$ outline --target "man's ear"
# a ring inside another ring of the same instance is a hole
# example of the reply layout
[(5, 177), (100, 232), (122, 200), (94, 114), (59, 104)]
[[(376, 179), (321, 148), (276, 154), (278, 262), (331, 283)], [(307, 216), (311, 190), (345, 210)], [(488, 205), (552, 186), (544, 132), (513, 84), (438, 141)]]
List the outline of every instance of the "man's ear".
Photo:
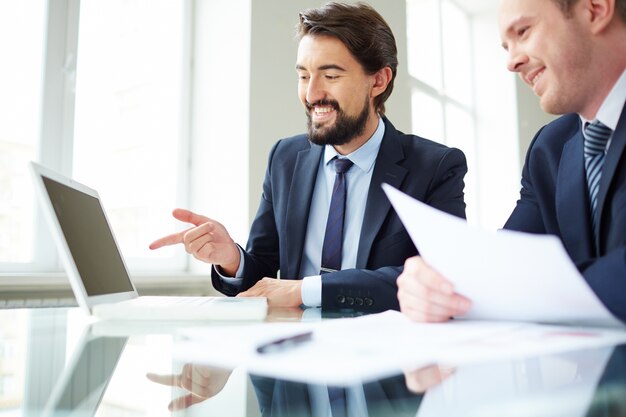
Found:
[(387, 88), (392, 79), (393, 75), (391, 68), (387, 66), (381, 69), (373, 75), (374, 79), (374, 82), (372, 86), (371, 97), (374, 98), (378, 96), (384, 92)]
[(591, 33), (595, 34), (602, 33), (611, 22), (615, 16), (615, 0), (582, 0), (583, 6), (589, 17), (588, 23), (590, 24)]

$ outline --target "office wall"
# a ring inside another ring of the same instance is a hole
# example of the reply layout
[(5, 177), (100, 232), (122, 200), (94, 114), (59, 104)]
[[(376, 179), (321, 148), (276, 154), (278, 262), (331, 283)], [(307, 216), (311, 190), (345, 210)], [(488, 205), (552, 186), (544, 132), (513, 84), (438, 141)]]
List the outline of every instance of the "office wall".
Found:
[(539, 99), (525, 83), (518, 77), (516, 77), (516, 93), (518, 129), (520, 161), (520, 167), (523, 167), (524, 159), (529, 145), (537, 131), (543, 126), (556, 118), (556, 116), (545, 113), (539, 106)]
[[(190, 179), (190, 209), (222, 222), (236, 241), (244, 245), (247, 240), (248, 231), (249, 155), (250, 74), (250, 32), (251, 0), (230, 0), (226, 1), (196, 1), (192, 12), (194, 17), (192, 82), (191, 113), (191, 136), (190, 163), (192, 168)], [(191, 271), (207, 272), (210, 266), (201, 262), (190, 262)], [(255, 204), (259, 202), (255, 196)]]

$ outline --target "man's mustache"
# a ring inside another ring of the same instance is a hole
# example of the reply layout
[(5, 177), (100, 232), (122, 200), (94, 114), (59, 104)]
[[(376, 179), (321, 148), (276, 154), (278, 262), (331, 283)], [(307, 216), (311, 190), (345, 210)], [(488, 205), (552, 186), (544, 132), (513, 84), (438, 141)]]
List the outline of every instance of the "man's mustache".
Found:
[(306, 108), (311, 111), (314, 106), (331, 106), (334, 110), (339, 111), (340, 107), (337, 101), (333, 100), (323, 99), (325, 100), (320, 100), (312, 103), (306, 102)]

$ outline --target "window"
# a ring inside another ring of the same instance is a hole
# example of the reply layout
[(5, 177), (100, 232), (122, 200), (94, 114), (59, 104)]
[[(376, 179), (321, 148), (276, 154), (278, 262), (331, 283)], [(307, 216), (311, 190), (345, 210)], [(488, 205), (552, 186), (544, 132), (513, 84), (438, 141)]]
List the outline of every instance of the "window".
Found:
[(0, 262), (18, 270), (22, 264), (34, 262), (33, 231), (34, 205), (31, 180), (27, 167), (27, 162), (37, 157), (42, 87), (42, 68), (44, 53), (46, 4), (44, 0), (32, 0), (28, 1), (0, 1), (0, 52), (5, 59), (0, 69), (0, 140)]
[(518, 153), (517, 106), (515, 91), (515, 77), (506, 70), (497, 25), (497, 2), (490, 0), (478, 2), (471, 0), (407, 0), (407, 29), (408, 69), (412, 90), (412, 130), (417, 134), (462, 150), (466, 154), (469, 170), (465, 178), (465, 197), (468, 221), (490, 229), (502, 228), (518, 197), (520, 172)]
[(61, 0), (49, 6), (46, 0), (0, 1), (0, 53), (12, 59), (0, 68), (0, 112), (3, 116), (0, 125), (0, 272), (61, 271), (47, 227), (38, 216), (27, 162), (34, 159), (99, 191), (117, 240), (131, 270), (154, 271), (184, 271), (188, 263), (185, 251), (166, 248), (149, 254), (148, 245), (151, 241), (180, 227), (170, 215), (172, 208), (186, 204), (189, 164), (189, 101), (191, 62), (191, 0), (80, 0)]
[(407, 0), (407, 23), (408, 69), (412, 85), (412, 116), (413, 131), (419, 135), (461, 149), (467, 156), (469, 171), (465, 178), (465, 190), (468, 219), (473, 219), (476, 193), (475, 187), (476, 157), (474, 150), (476, 118), (473, 99), (472, 39), (471, 22), (469, 16), (453, 2), (448, 0)]
[(185, 196), (186, 173), (184, 160), (187, 151), (186, 112), (188, 97), (188, 54), (186, 41), (185, 2), (181, 0), (110, 0), (105, 2), (97, 0), (82, 0), (81, 4), (76, 85), (76, 104), (72, 155), (73, 177), (98, 190), (122, 251), (132, 267), (146, 270), (164, 267), (154, 259), (158, 257), (170, 264), (178, 258), (180, 268), (185, 260), (184, 251), (164, 249), (148, 254), (148, 245), (152, 240), (173, 232), (171, 211)]

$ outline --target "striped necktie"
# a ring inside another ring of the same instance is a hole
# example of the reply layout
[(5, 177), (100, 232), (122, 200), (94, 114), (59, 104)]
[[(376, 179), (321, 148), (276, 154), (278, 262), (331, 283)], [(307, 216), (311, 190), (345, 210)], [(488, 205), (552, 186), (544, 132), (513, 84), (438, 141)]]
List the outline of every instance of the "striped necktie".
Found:
[(611, 138), (612, 130), (597, 120), (584, 128), (584, 146), (585, 166), (591, 214), (591, 223), (594, 236), (596, 236), (597, 220), (597, 199), (600, 182), (605, 156), (605, 152), (609, 138)]
[(320, 274), (336, 271), (341, 269), (341, 263), (344, 221), (346, 201), (346, 180), (345, 175), (353, 164), (349, 159), (334, 159), (333, 161), (336, 174), (330, 205), (328, 217), (323, 244), (321, 262), (321, 269)]

